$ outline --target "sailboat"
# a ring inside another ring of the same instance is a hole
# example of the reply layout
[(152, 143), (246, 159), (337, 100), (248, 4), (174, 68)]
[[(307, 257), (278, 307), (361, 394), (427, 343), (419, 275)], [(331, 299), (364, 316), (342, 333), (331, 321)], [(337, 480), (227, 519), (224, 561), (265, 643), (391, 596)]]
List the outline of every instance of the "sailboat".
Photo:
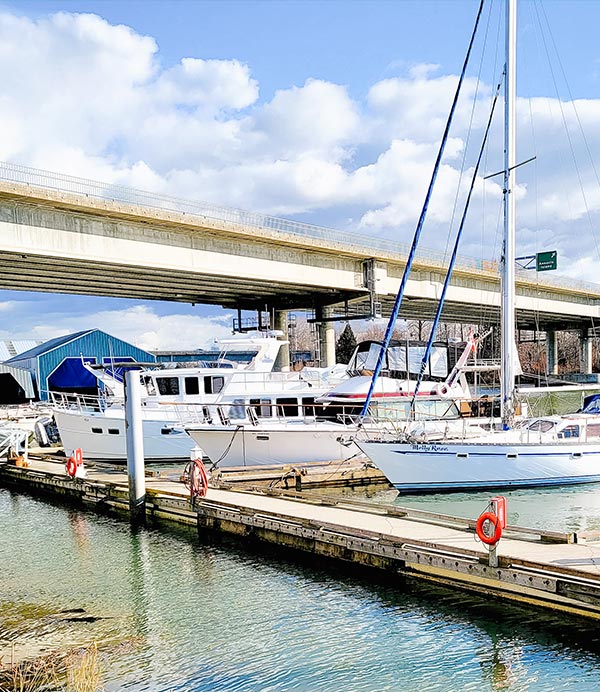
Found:
[(502, 430), (492, 431), (467, 439), (391, 437), (384, 431), (375, 434), (370, 428), (364, 440), (359, 434), (354, 441), (396, 488), (406, 492), (428, 492), (432, 491), (561, 485), (600, 481), (600, 421), (597, 415), (589, 413), (549, 417), (523, 421), (516, 428), (513, 415), (516, 402), (515, 373), (515, 223), (516, 147), (515, 126), (516, 80), (516, 0), (506, 0), (505, 128), (504, 137), (504, 255), (502, 265), (502, 325), (501, 382)]

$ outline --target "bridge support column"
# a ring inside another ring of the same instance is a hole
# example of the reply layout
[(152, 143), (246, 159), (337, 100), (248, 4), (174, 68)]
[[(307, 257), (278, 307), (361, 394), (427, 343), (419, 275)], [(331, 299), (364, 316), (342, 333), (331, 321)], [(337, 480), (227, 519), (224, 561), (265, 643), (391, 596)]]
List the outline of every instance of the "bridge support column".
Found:
[[(335, 327), (333, 322), (322, 321), (318, 322), (320, 367), (330, 367), (334, 365), (336, 361), (335, 352)], [(316, 319), (321, 320), (331, 315), (331, 310), (326, 307), (316, 309)]]
[(592, 363), (592, 348), (593, 340), (589, 337), (587, 329), (582, 329), (580, 341), (581, 351), (580, 362), (581, 360), (581, 372), (589, 374), (593, 372)]
[(547, 374), (558, 374), (558, 342), (557, 338), (558, 334), (555, 330), (547, 331), (546, 335), (547, 349)]
[(276, 310), (274, 317), (274, 328), (284, 333), (278, 338), (287, 342), (281, 346), (274, 366), (274, 371), (284, 371), (286, 372), (290, 370), (290, 350), (288, 336), (288, 312), (284, 310)]

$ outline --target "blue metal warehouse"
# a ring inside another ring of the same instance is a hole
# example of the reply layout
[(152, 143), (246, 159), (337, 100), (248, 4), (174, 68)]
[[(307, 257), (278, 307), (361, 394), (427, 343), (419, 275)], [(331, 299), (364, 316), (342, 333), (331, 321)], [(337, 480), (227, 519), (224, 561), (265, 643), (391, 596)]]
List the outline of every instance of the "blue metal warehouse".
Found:
[(94, 394), (98, 391), (96, 378), (82, 366), (82, 360), (94, 364), (109, 364), (113, 362), (155, 362), (155, 356), (133, 345), (112, 336), (98, 329), (91, 329), (53, 339), (17, 355), (5, 362), (5, 365), (23, 369), (31, 373), (37, 396), (43, 400), (48, 399), (48, 391)]

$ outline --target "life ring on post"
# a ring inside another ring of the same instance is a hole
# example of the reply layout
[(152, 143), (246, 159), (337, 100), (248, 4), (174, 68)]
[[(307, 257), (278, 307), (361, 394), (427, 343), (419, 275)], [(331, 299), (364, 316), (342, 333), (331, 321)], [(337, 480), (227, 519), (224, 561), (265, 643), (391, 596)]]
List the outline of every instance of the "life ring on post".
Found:
[[(476, 523), (476, 532), (478, 537), (484, 544), (493, 546), (499, 541), (502, 534), (502, 527), (500, 519), (497, 515), (488, 511), (481, 514)], [(494, 531), (492, 536), (489, 536), (484, 530), (484, 524), (489, 521), (493, 527)]]
[(188, 463), (184, 472), (185, 484), (190, 491), (191, 498), (200, 497), (205, 497), (208, 489), (208, 476), (204, 465), (201, 459), (194, 459)]
[(65, 465), (67, 475), (72, 478), (74, 478), (76, 474), (77, 468), (77, 463), (75, 458), (72, 455), (67, 461)]

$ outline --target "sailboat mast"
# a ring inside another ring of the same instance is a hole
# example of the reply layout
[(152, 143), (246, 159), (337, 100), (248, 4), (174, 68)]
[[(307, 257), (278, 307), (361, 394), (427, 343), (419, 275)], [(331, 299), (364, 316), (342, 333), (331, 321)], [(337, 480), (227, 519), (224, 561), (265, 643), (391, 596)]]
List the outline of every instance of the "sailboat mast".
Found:
[(504, 199), (504, 241), (502, 270), (502, 360), (501, 407), (503, 427), (508, 429), (514, 409), (515, 362), (515, 255), (515, 192), (516, 177), (515, 173), (516, 153), (515, 111), (516, 99), (516, 42), (517, 0), (506, 0), (506, 49), (505, 82)]

